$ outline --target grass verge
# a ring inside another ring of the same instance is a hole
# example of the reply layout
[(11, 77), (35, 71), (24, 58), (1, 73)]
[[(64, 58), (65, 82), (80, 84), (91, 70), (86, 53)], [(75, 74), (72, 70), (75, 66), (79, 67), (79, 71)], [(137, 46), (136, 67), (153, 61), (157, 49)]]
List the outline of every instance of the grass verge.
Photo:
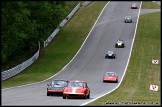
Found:
[(82, 8), (79, 9), (69, 22), (65, 25), (54, 39), (46, 48), (42, 48), (41, 51), (40, 56), (36, 62), (28, 68), (19, 74), (9, 79), (2, 82), (2, 88), (7, 88), (22, 85), (40, 81), (44, 80), (52, 76), (63, 68), (73, 57), (79, 49), (83, 42), (87, 36), (90, 30), (91, 29), (104, 6), (106, 5), (107, 1), (95, 1), (86, 7)]
[(157, 4), (151, 1), (142, 1), (142, 8), (145, 9), (160, 9), (160, 5)]

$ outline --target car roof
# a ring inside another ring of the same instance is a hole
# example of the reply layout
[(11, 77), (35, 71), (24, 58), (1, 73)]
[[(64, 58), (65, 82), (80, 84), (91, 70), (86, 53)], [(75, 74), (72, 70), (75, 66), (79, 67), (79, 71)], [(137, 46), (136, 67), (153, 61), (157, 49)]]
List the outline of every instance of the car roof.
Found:
[(105, 72), (108, 73), (116, 73), (114, 72)]
[(108, 50), (110, 51), (107, 52), (114, 52), (112, 51)]
[(116, 41), (124, 41), (120, 39), (119, 39)]
[(67, 81), (69, 80), (61, 79), (54, 79), (51, 81)]
[(114, 72), (106, 72), (106, 74), (109, 73), (113, 73), (118, 74)]
[(85, 82), (86, 84), (86, 81), (82, 80), (71, 80), (68, 82)]

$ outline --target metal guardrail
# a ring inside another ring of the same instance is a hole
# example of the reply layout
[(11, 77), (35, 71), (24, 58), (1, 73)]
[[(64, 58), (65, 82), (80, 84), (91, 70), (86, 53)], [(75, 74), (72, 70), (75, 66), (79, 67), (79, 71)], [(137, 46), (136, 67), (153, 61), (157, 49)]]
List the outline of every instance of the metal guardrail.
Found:
[(92, 1), (85, 1), (87, 2), (83, 2), (83, 5), (84, 7), (90, 4)]
[(33, 63), (35, 62), (35, 61), (39, 56), (40, 47), (40, 43), (39, 41), (39, 46), (38, 50), (32, 57), (21, 64), (17, 65), (17, 66), (5, 71), (1, 72), (1, 79), (2, 81), (7, 79), (19, 73), (28, 67)]
[[(80, 2), (71, 12), (60, 24), (54, 31), (44, 42), (44, 48), (48, 45), (57, 34), (59, 32), (60, 28), (61, 28), (70, 20), (68, 19), (72, 19), (71, 18), (77, 11), (80, 7), (81, 7)], [(85, 1), (87, 2), (83, 2), (83, 7), (84, 7), (90, 4), (92, 1)]]
[(58, 26), (54, 31), (47, 39), (47, 40), (44, 41), (44, 47), (45, 47), (49, 44), (59, 31), (60, 29)]
[(60, 24), (54, 31), (47, 39), (47, 40), (44, 41), (44, 47), (45, 47), (49, 44), (59, 31), (61, 27), (63, 27), (69, 20), (80, 7), (80, 2), (71, 12)]

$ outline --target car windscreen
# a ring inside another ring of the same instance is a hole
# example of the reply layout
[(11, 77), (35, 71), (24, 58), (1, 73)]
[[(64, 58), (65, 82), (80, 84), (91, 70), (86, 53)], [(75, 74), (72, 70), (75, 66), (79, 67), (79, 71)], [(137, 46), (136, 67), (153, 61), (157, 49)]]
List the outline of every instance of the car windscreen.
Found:
[(68, 84), (67, 83), (66, 81), (62, 81), (54, 80), (56, 81), (52, 81), (51, 85), (54, 87), (63, 87)]
[(129, 16), (127, 16), (126, 19), (131, 19), (131, 17)]
[(68, 86), (73, 87), (85, 87), (85, 83), (83, 82), (69, 82)]
[(113, 54), (113, 51), (108, 51), (107, 54)]
[(107, 74), (106, 72), (106, 76), (117, 76), (115, 75), (117, 74), (108, 72)]
[(117, 41), (117, 43), (122, 43), (122, 41)]

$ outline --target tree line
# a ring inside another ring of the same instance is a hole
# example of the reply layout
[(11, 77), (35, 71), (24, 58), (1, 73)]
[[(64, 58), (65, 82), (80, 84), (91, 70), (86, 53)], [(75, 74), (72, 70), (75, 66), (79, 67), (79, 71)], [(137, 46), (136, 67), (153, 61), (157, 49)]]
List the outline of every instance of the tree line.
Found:
[(34, 50), (37, 45), (39, 40), (41, 43), (42, 44), (44, 40), (46, 40), (53, 31), (60, 23), (73, 9), (79, 2), (77, 1), (26, 1), (3, 1), (1, 5), (1, 28), (1, 47), (2, 67), (6, 65), (10, 62), (13, 57), (21, 55), (24, 51), (29, 50)]

